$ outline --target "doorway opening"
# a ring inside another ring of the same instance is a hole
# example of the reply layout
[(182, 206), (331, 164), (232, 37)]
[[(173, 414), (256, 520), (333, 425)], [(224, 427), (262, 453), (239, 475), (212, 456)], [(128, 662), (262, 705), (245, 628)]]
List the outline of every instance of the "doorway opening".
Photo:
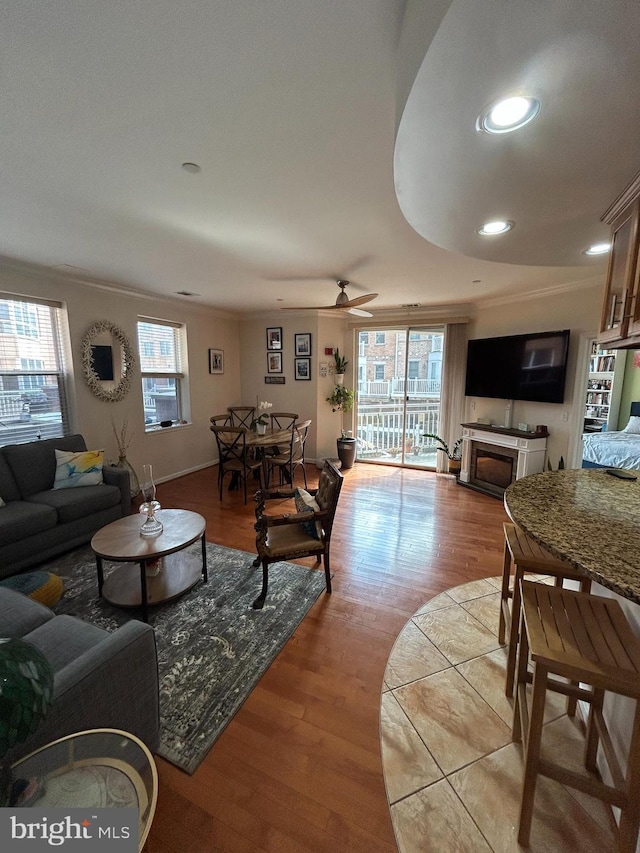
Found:
[(437, 450), (432, 441), (423, 437), (425, 433), (438, 433), (443, 362), (444, 327), (433, 327), (359, 330), (356, 334), (357, 362), (357, 378), (355, 404), (355, 414), (357, 445), (356, 458), (363, 461), (400, 466), (418, 467), (435, 470)]

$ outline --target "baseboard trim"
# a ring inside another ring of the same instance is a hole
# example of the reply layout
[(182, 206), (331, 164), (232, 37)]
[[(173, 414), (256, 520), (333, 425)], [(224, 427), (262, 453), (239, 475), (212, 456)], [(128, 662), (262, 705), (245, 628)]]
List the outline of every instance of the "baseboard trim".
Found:
[(155, 483), (159, 484), (171, 481), (207, 468), (212, 467), (218, 464), (217, 458), (216, 460), (192, 467), (172, 474), (164, 477), (154, 478)]

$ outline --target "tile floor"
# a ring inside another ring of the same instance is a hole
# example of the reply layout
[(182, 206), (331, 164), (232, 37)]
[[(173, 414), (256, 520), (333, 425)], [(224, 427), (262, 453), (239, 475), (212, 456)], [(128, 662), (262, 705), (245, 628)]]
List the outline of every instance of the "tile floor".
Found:
[[(512, 702), (504, 696), (506, 652), (497, 641), (500, 593), (500, 577), (460, 585), (432, 599), (408, 622), (395, 643), (386, 668), (381, 705), (381, 737), (384, 777), (399, 853), (504, 853), (523, 850), (516, 842), (523, 766), (522, 747), (511, 742)], [(540, 776), (537, 785), (530, 853), (610, 851), (616, 849), (606, 809), (601, 802)], [(578, 723), (565, 715), (566, 698), (551, 693), (547, 706), (543, 746), (566, 764), (579, 766), (582, 756), (582, 738)]]

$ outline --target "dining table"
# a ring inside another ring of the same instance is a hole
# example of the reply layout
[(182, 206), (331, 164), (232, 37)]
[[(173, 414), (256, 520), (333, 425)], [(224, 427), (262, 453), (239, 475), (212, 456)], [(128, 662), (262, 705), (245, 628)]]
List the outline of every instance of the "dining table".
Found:
[[(264, 450), (273, 449), (279, 450), (289, 446), (291, 441), (291, 431), (288, 429), (276, 428), (266, 428), (265, 432), (260, 432), (249, 429), (246, 430), (245, 439), (245, 446), (247, 450), (254, 449), (260, 454), (262, 462), (260, 470), (260, 480), (262, 487), (266, 488), (268, 481), (268, 455)], [(237, 477), (235, 481), (232, 477), (229, 486), (229, 491), (238, 488)], [(297, 432), (294, 437), (294, 442), (298, 440)]]
[(604, 469), (566, 469), (535, 474), (513, 481), (504, 492), (504, 507), (513, 522), (554, 555), (583, 571), (594, 581), (625, 599), (640, 604), (640, 471), (629, 471), (636, 479), (621, 479)]

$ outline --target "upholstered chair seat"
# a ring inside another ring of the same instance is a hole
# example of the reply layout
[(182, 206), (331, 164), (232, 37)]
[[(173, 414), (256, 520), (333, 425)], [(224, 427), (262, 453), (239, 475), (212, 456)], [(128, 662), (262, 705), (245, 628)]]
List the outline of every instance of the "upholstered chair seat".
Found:
[[(329, 552), (332, 529), (343, 477), (330, 460), (326, 460), (320, 474), (318, 488), (307, 491), (299, 489), (293, 490), (278, 489), (273, 491), (261, 490), (256, 493), (256, 543), (257, 557), (253, 565), (263, 567), (263, 584), (260, 594), (253, 604), (254, 609), (263, 608), (268, 588), (268, 568), (271, 563), (313, 556), (324, 563), (326, 591), (331, 593), (331, 580)], [(293, 497), (296, 501), (296, 511), (282, 513), (282, 501)], [(280, 514), (273, 514), (275, 501), (279, 502)]]

